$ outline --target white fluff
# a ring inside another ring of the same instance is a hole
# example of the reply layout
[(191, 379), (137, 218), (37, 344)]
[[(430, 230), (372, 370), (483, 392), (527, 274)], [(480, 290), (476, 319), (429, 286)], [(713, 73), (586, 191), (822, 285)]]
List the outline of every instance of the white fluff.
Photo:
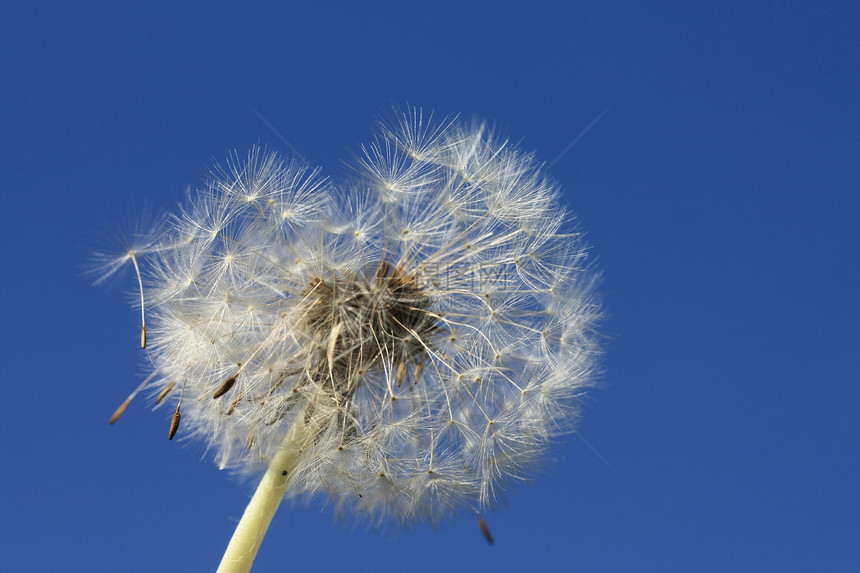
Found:
[[(252, 148), (246, 159), (234, 158), (201, 189), (189, 193), (180, 211), (140, 237), (139, 248), (110, 260), (103, 257), (105, 276), (135, 257), (141, 264), (149, 341), (146, 351), (157, 374), (150, 385), (154, 394), (175, 383), (168, 400), (176, 401), (184, 384), (181, 435), (194, 435), (208, 445), (220, 466), (251, 472), (263, 471), (298, 415), (313, 419), (319, 430), (298, 461), (288, 495), (327, 494), (341, 513), (365, 513), (375, 520), (389, 516), (402, 523), (437, 521), (460, 508), (479, 510), (493, 505), (502, 489), (531, 473), (553, 439), (575, 427), (578, 399), (595, 378), (598, 307), (582, 238), (571, 230), (555, 186), (528, 155), (495, 138), (483, 125), (468, 127), (455, 121), (427, 125), (418, 110), (399, 115), (367, 146), (350, 183), (339, 187), (297, 162)], [(231, 376), (237, 381), (225, 395), (213, 400), (213, 393)]]

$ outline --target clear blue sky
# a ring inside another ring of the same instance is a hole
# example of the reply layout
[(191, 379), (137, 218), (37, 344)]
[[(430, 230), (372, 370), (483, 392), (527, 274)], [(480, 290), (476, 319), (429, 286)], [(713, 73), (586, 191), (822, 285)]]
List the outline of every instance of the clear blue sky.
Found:
[(259, 4), (3, 2), (0, 12), (0, 175), (2, 286), (2, 403), (0, 451), (0, 553), (5, 571), (213, 571), (253, 488), (218, 470), (199, 445), (166, 440), (169, 413), (136, 401), (116, 426), (106, 424), (115, 407), (140, 380), (142, 354), (136, 346), (137, 319), (121, 290), (94, 289), (81, 272), (89, 248), (100, 244), (100, 230), (134, 203), (170, 210), (213, 161), (258, 142), (289, 154), (289, 150), (253, 111), (257, 110), (308, 160), (338, 177), (342, 160), (367, 139), (375, 116), (397, 103), (488, 120), (549, 163), (604, 110), (609, 110), (551, 169), (587, 234), (605, 277), (606, 376), (587, 404), (582, 437), (570, 436), (538, 479), (510, 494), (508, 506), (486, 516), (497, 543), (487, 547), (473, 518), (467, 516), (438, 530), (376, 531), (333, 524), (331, 511), (320, 504), (281, 508), (261, 551), (254, 573), (281, 571), (860, 571), (860, 230), (860, 19), (856, 2), (611, 2), (442, 4), (435, 6), (407, 2)]

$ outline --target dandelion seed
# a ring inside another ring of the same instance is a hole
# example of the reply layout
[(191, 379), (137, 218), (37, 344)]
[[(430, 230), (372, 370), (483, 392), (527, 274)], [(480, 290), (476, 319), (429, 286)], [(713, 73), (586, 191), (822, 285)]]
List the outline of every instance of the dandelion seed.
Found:
[(494, 539), (492, 536), (488, 526), (483, 518), (479, 516), (478, 520), (478, 524), (485, 539), (489, 545), (494, 545)]
[(156, 398), (155, 402), (158, 406), (169, 393), (173, 390), (175, 386), (175, 382), (170, 382), (163, 388)]
[(236, 376), (231, 376), (215, 391), (212, 397), (213, 399), (217, 399), (225, 394), (232, 388), (236, 381)]
[[(159, 402), (177, 400), (169, 435), (172, 440), (183, 416), (188, 436), (204, 440), (220, 467), (265, 474), (223, 558), (221, 571), (247, 571), (282, 496), (328, 495), (339, 515), (365, 515), (377, 522), (388, 519), (404, 524), (440, 521), (462, 509), (477, 512), (494, 507), (502, 491), (535, 471), (554, 439), (574, 428), (579, 397), (593, 381), (598, 348), (595, 330), (600, 312), (581, 234), (570, 229), (556, 189), (531, 156), (498, 139), (483, 126), (427, 122), (418, 110), (398, 115), (365, 150), (352, 181), (340, 187), (298, 162), (286, 162), (255, 147), (244, 160), (235, 156), (143, 241), (144, 247), (103, 267), (108, 275), (127, 259), (134, 265), (149, 320), (149, 341), (141, 339), (155, 371), (150, 385)], [(179, 397), (171, 392), (177, 380), (184, 380)], [(186, 391), (191, 396), (181, 415), (179, 406)], [(229, 392), (236, 396), (228, 405), (218, 398)], [(479, 521), (483, 534), (492, 543), (486, 523)]]
[(131, 401), (135, 398), (137, 394), (147, 386), (156, 375), (158, 373), (153, 373), (141, 382), (141, 383), (120, 405), (115, 411), (109, 420), (109, 424), (112, 425), (124, 414)]
[(169, 432), (169, 440), (173, 439), (178, 430), (181, 418), (181, 412), (178, 406), (172, 417)]
[(112, 425), (124, 414), (131, 400), (127, 399), (115, 410), (109, 421), (109, 424)]

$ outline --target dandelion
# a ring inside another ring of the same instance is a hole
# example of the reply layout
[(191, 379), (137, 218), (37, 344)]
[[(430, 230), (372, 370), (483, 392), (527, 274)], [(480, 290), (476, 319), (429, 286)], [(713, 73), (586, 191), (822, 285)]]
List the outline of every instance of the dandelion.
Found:
[(599, 308), (581, 234), (571, 230), (556, 188), (533, 159), (480, 125), (466, 126), (454, 120), (435, 125), (416, 110), (396, 115), (362, 151), (349, 184), (337, 185), (304, 165), (255, 148), (215, 170), (203, 188), (189, 193), (182, 207), (141, 238), (139, 247), (112, 259), (102, 257), (105, 275), (130, 262), (138, 274), (145, 349), (153, 371), (143, 384), (159, 402), (175, 406), (169, 433), (204, 441), (220, 467), (264, 476), (230, 543), (219, 571), (248, 571), (281, 497), (326, 495), (339, 515), (365, 515), (375, 522), (435, 523), (456, 512), (491, 509), (508, 486), (531, 475), (555, 438), (575, 428), (579, 398), (594, 379)]

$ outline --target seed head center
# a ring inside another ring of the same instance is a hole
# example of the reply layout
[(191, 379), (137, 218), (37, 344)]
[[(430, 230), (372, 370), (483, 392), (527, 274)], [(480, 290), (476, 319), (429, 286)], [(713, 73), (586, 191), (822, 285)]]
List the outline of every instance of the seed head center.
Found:
[(430, 301), (415, 275), (406, 273), (398, 266), (393, 267), (383, 259), (372, 272), (333, 275), (324, 277), (312, 276), (305, 291), (307, 307), (303, 327), (319, 349), (316, 362), (320, 379), (329, 379), (336, 396), (350, 397), (364, 377), (373, 369), (388, 364), (393, 366), (388, 370), (396, 373), (398, 386), (410, 367), (417, 373), (416, 366), (423, 361), (433, 334), (438, 328), (436, 315), (427, 311)]

